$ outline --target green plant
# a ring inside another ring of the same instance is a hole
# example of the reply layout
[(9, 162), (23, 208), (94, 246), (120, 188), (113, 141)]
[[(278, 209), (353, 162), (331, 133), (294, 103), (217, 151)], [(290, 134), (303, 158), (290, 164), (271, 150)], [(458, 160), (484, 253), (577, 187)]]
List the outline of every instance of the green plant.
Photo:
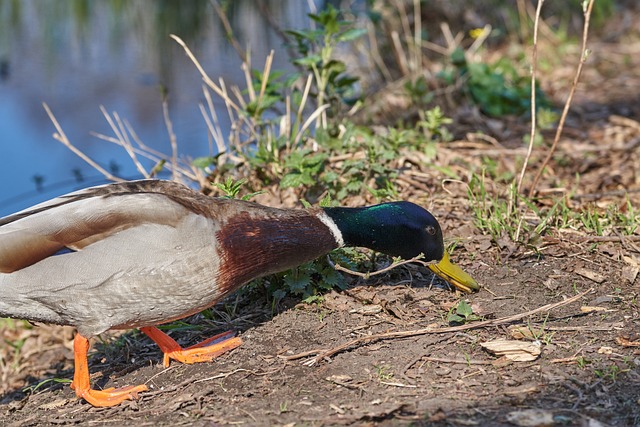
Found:
[(439, 106), (435, 106), (434, 108), (425, 111), (423, 110), (420, 111), (420, 119), (417, 124), (418, 128), (424, 131), (427, 140), (436, 139), (436, 138), (441, 141), (450, 141), (453, 137), (445, 125), (453, 123), (452, 119), (446, 117)]
[(305, 186), (309, 187), (315, 185), (319, 176), (323, 169), (328, 156), (327, 154), (323, 153), (312, 154), (311, 149), (303, 149), (290, 152), (284, 159), (284, 167), (287, 172), (281, 179), (280, 184), (281, 188)]
[(26, 387), (22, 389), (23, 392), (32, 394), (34, 393), (44, 386), (51, 383), (60, 384), (60, 383), (65, 384), (73, 382), (71, 379), (59, 378), (51, 378), (38, 382), (37, 384)]
[[(320, 259), (306, 263), (285, 272), (276, 274), (269, 278), (269, 288), (272, 295), (276, 300), (282, 299), (289, 294), (302, 297), (305, 302), (310, 303), (320, 300), (322, 292), (335, 288), (339, 288), (343, 289), (347, 284), (345, 277), (331, 266), (325, 258)], [(353, 264), (345, 249), (340, 249), (332, 252), (331, 257), (342, 265), (350, 266), (354, 268)]]
[(471, 306), (464, 300), (460, 300), (458, 304), (449, 311), (447, 318), (447, 323), (463, 324), (474, 321), (481, 320), (481, 317), (474, 314)]
[(507, 188), (508, 193), (506, 198), (500, 197), (487, 190), (485, 176), (485, 171), (483, 170), (480, 176), (473, 174), (469, 183), (468, 192), (472, 207), (474, 218), (474, 222), (479, 229), (491, 235), (496, 241), (504, 235), (506, 235), (514, 241), (519, 241), (523, 231), (528, 232), (529, 230), (528, 224), (524, 221), (519, 210), (515, 208), (514, 204), (508, 201), (518, 199), (515, 180)]
[(551, 344), (555, 332), (545, 332), (546, 325), (549, 318), (548, 312), (543, 322), (542, 326), (539, 328), (535, 328), (528, 324), (528, 329), (531, 334), (532, 338), (537, 341), (542, 341), (547, 345)]
[(317, 91), (312, 95), (316, 97), (318, 107), (328, 101), (335, 108), (341, 104), (347, 97), (355, 97), (354, 84), (359, 79), (345, 74), (346, 68), (345, 63), (334, 58), (334, 51), (339, 43), (353, 41), (366, 33), (366, 29), (360, 28), (353, 28), (350, 23), (339, 20), (339, 11), (330, 5), (317, 14), (307, 15), (318, 25), (319, 29), (301, 30), (291, 30), (286, 33), (294, 38), (297, 50), (303, 57), (294, 60), (294, 64), (298, 65), (311, 72), (314, 77)]
[(628, 196), (625, 204), (621, 209), (616, 205), (611, 205), (607, 210), (607, 218), (611, 219), (613, 224), (611, 225), (621, 228), (622, 234), (629, 235), (634, 234), (640, 225), (640, 210), (635, 209)]
[(404, 85), (404, 88), (411, 98), (413, 104), (419, 107), (426, 107), (434, 98), (434, 94), (430, 89), (427, 80), (424, 76), (420, 76), (415, 79), (408, 80)]
[(628, 369), (621, 369), (616, 363), (606, 366), (602, 369), (598, 369), (594, 370), (594, 374), (598, 377), (602, 378), (609, 379), (614, 382), (616, 381), (621, 373), (628, 372)]
[[(503, 58), (491, 64), (467, 62), (464, 53), (460, 48), (452, 53), (451, 60), (464, 82), (464, 88), (476, 105), (487, 115), (497, 117), (508, 115), (519, 115), (529, 113), (531, 109), (531, 84), (529, 76), (524, 73), (520, 74), (516, 68), (511, 58)], [(537, 108), (543, 107), (547, 108), (551, 106), (541, 89), (536, 85), (536, 92)]]
[(585, 369), (587, 365), (591, 363), (590, 361), (582, 356), (577, 356), (576, 359), (577, 366), (582, 369)]
[[(238, 195), (243, 186), (247, 183), (247, 179), (241, 179), (237, 181), (233, 180), (233, 178), (229, 177), (222, 183), (213, 183), (213, 185), (220, 189), (224, 193), (223, 197), (231, 199), (235, 199)], [(249, 200), (257, 195), (264, 193), (264, 191), (257, 191), (245, 195), (241, 197), (241, 200)]]
[(388, 381), (392, 379), (393, 379), (394, 375), (390, 370), (391, 368), (387, 366), (381, 365), (374, 365), (374, 368), (377, 376), (380, 381)]
[(606, 219), (602, 217), (596, 208), (592, 206), (587, 206), (586, 208), (582, 209), (582, 211), (579, 215), (579, 219), (584, 227), (587, 231), (591, 231), (595, 233), (600, 236), (603, 234), (603, 223)]

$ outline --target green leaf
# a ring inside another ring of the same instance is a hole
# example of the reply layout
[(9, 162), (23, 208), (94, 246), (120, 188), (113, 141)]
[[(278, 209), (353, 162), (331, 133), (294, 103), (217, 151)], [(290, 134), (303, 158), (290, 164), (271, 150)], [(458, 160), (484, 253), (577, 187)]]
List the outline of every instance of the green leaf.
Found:
[(334, 205), (334, 202), (331, 197), (331, 193), (327, 192), (327, 193), (323, 199), (319, 203), (321, 207), (330, 207)]
[(216, 162), (216, 157), (208, 156), (206, 157), (199, 157), (195, 159), (192, 161), (192, 165), (196, 167), (201, 169), (205, 169)]
[(466, 320), (462, 317), (456, 314), (449, 314), (447, 318), (447, 322), (450, 323), (464, 323), (465, 321)]
[(285, 33), (294, 37), (297, 39), (305, 39), (310, 41), (314, 41), (318, 36), (318, 35), (322, 33), (316, 30), (286, 30)]
[(281, 179), (280, 184), (280, 188), (285, 188), (296, 187), (302, 185), (304, 181), (304, 175), (298, 172), (292, 172), (287, 174)]
[(347, 191), (352, 192), (357, 192), (361, 189), (363, 185), (362, 181), (358, 181), (354, 180), (347, 183), (346, 187)]
[(456, 311), (457, 314), (465, 317), (465, 318), (473, 314), (473, 310), (471, 306), (464, 300), (461, 300), (457, 306)]
[(301, 293), (305, 288), (311, 284), (311, 276), (309, 273), (292, 270), (290, 274), (285, 275), (284, 282), (291, 291), (295, 293)]
[(341, 285), (344, 281), (344, 277), (337, 271), (330, 267), (328, 267), (322, 270), (322, 281), (327, 285), (328, 289)]
[(344, 42), (354, 40), (361, 37), (362, 36), (368, 32), (365, 28), (354, 28), (345, 31), (337, 36), (337, 41), (340, 42)]
[(321, 56), (316, 54), (313, 54), (299, 59), (293, 60), (294, 64), (303, 66), (308, 67), (315, 65), (321, 62), (322, 60)]
[(277, 289), (272, 292), (273, 297), (277, 300), (282, 300), (287, 294), (287, 292), (281, 289)]

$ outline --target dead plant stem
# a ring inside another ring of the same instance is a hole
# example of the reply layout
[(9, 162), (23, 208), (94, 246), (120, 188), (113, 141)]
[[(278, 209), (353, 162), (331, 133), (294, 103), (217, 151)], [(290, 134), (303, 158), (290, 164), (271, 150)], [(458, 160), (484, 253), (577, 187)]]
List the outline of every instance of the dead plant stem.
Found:
[(526, 156), (518, 179), (516, 195), (520, 194), (525, 173), (533, 150), (533, 146), (536, 132), (536, 90), (537, 67), (538, 45), (538, 31), (541, 11), (544, 0), (538, 0), (535, 17), (534, 24), (531, 72), (531, 120), (530, 135), (527, 154)]
[(231, 44), (244, 63), (247, 63), (247, 56), (245, 52), (240, 45), (237, 39), (234, 35), (232, 27), (227, 17), (225, 12), (217, 0), (210, 0), (224, 28), (225, 32), (225, 36)]
[(591, 13), (593, 8), (594, 0), (590, 0), (584, 10), (584, 23), (580, 58), (568, 97), (565, 103), (552, 145), (546, 157), (538, 170), (533, 182), (529, 191), (528, 196), (530, 199), (535, 194), (537, 185), (546, 167), (550, 161), (557, 148), (570, 107), (582, 72), (583, 66), (589, 54), (587, 47), (588, 33)]
[(47, 104), (43, 102), (43, 106), (46, 112), (56, 129), (56, 133), (53, 134), (54, 139), (58, 140), (75, 154), (95, 169), (105, 176), (108, 180), (115, 181), (123, 181), (123, 179), (116, 177), (103, 168), (80, 150), (73, 145), (71, 143), (64, 132)]
[(169, 113), (168, 96), (164, 95), (162, 100), (162, 104), (163, 116), (165, 124), (169, 137), (172, 153), (171, 161), (172, 167), (172, 179), (177, 182), (178, 172), (177, 174), (178, 166), (178, 152), (177, 139), (174, 131), (173, 126)]

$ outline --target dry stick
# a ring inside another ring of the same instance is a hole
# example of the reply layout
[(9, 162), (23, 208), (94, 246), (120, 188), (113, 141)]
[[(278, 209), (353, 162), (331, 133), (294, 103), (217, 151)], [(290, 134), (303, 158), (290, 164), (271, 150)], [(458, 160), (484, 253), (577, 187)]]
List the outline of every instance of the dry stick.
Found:
[(479, 365), (492, 365), (494, 361), (487, 361), (467, 360), (463, 360), (443, 358), (437, 357), (425, 356), (421, 356), (419, 360), (423, 360), (427, 361), (444, 363), (451, 364), (456, 364)]
[(535, 177), (532, 185), (529, 191), (528, 197), (530, 198), (534, 195), (538, 183), (544, 170), (550, 161), (557, 148), (573, 97), (574, 96), (584, 63), (585, 63), (589, 53), (586, 47), (591, 13), (593, 8), (594, 0), (590, 0), (587, 6), (584, 10), (584, 17), (585, 21), (583, 29), (583, 33), (581, 51), (581, 56), (567, 100), (565, 104), (552, 145), (549, 152), (539, 169)]
[(413, 70), (415, 74), (422, 73), (422, 64), (421, 45), (420, 41), (422, 38), (422, 32), (421, 9), (419, 0), (414, 0), (413, 4), (414, 24), (412, 50), (414, 67)]
[(313, 75), (309, 73), (307, 79), (299, 107), (297, 112), (296, 119), (295, 133), (297, 134), (300, 130), (300, 127), (302, 123), (302, 115), (307, 102), (313, 80)]
[(593, 288), (590, 289), (565, 300), (558, 302), (549, 304), (527, 312), (492, 320), (488, 320), (474, 323), (452, 327), (436, 328), (426, 328), (414, 330), (384, 333), (357, 338), (314, 357), (304, 362), (305, 365), (312, 366), (322, 360), (328, 358), (353, 346), (368, 343), (379, 340), (410, 337), (428, 334), (436, 334), (483, 328), (489, 326), (495, 326), (508, 323), (542, 312), (549, 311), (573, 303), (592, 291)]
[[(141, 156), (150, 160), (157, 164), (159, 162), (168, 156), (155, 150), (143, 144), (138, 138), (130, 124), (125, 119), (124, 123), (127, 130), (131, 135), (139, 146), (140, 148), (132, 148), (132, 150), (136, 155)], [(90, 135), (107, 142), (122, 146), (122, 144), (120, 140), (114, 137), (109, 136), (94, 132), (90, 132)], [(197, 181), (197, 176), (193, 173), (181, 166), (178, 171), (183, 175), (192, 180)], [(168, 164), (165, 166), (169, 169), (172, 169), (172, 165)]]
[(369, 272), (363, 273), (351, 270), (341, 266), (341, 265), (333, 263), (329, 256), (327, 256), (328, 263), (336, 270), (341, 271), (357, 276), (368, 279), (372, 276), (384, 273), (397, 267), (405, 264), (412, 263), (418, 263), (422, 265), (427, 266), (431, 264), (435, 264), (435, 261), (430, 262), (426, 262), (422, 261), (423, 256), (421, 253), (420, 255), (411, 259), (398, 262), (394, 262), (387, 267), (373, 272)]
[(635, 235), (629, 236), (624, 236), (580, 236), (570, 239), (576, 241), (585, 243), (592, 242), (619, 242), (632, 241), (630, 242), (640, 241), (640, 236)]
[(71, 143), (64, 132), (47, 104), (43, 102), (43, 106), (45, 110), (56, 129), (56, 133), (53, 134), (54, 139), (58, 140), (75, 154), (86, 162), (95, 169), (104, 175), (108, 179), (112, 181), (124, 181), (124, 180), (111, 174), (74, 146)]
[(175, 134), (173, 128), (172, 122), (169, 114), (168, 97), (169, 96), (165, 95), (162, 100), (162, 104), (163, 116), (169, 137), (172, 150), (171, 165), (172, 163), (172, 179), (177, 182), (178, 156), (178, 152), (177, 139)]
[(239, 112), (243, 110), (234, 102), (230, 98), (225, 90), (224, 90), (214, 82), (211, 79), (206, 73), (204, 69), (200, 63), (192, 52), (181, 38), (173, 34), (170, 34), (170, 37), (176, 41), (185, 51), (185, 52), (189, 58), (194, 64), (198, 70), (204, 82), (215, 92), (223, 99), (228, 107), (232, 107), (235, 111)]
[(248, 63), (246, 62), (242, 62), (241, 67), (245, 77), (245, 83), (247, 87), (247, 92), (249, 96), (249, 98), (251, 102), (255, 101), (255, 91), (252, 82), (250, 72), (250, 67)]
[(258, 105), (260, 105), (264, 96), (269, 78), (270, 72), (272, 66), (274, 55), (274, 50), (271, 50), (269, 54), (266, 59), (265, 64), (264, 70), (262, 76), (262, 82), (260, 92), (258, 98)]
[(329, 108), (330, 104), (325, 104), (318, 107), (309, 117), (305, 122), (296, 136), (294, 140), (293, 146), (297, 145), (302, 137), (305, 130), (310, 127), (313, 123), (323, 112)]
[[(533, 47), (532, 54), (531, 79), (531, 118), (530, 139), (527, 152), (517, 184), (515, 193), (511, 191), (509, 192), (508, 211), (510, 213), (515, 209), (519, 209), (517, 205), (517, 200), (520, 193), (522, 184), (527, 166), (533, 149), (533, 145), (536, 133), (536, 93), (535, 89), (536, 85), (537, 67), (537, 52), (538, 31), (541, 11), (544, 0), (538, 0), (537, 8), (534, 23)], [(524, 219), (524, 215), (520, 215), (520, 219), (517, 226), (514, 240), (518, 242), (521, 229)]]
[(537, 47), (539, 22), (542, 6), (545, 0), (538, 0), (534, 23), (533, 46), (532, 54), (531, 77), (531, 119), (530, 140), (528, 146), (528, 150), (520, 174), (517, 185), (517, 189), (516, 193), (520, 194), (521, 189), (526, 169), (532, 153), (534, 140), (536, 132), (536, 90), (537, 64), (537, 59), (538, 51)]
[(137, 158), (135, 151), (130, 141), (129, 142), (127, 131), (120, 118), (117, 112), (113, 112), (113, 118), (107, 111), (104, 106), (100, 106), (100, 110), (116, 136), (116, 144), (122, 147), (127, 153), (136, 167), (140, 174), (149, 179), (149, 175)]
[[(208, 130), (216, 145), (217, 151), (219, 153), (225, 153), (226, 148), (219, 123), (217, 115), (214, 108), (210, 93), (204, 85), (203, 88), (203, 92), (207, 105), (208, 111), (202, 103), (199, 104), (200, 110), (207, 126)], [(210, 144), (210, 155), (213, 155), (213, 148)]]
[(245, 53), (234, 35), (233, 30), (225, 13), (223, 9), (217, 0), (210, 0), (210, 1), (214, 8), (223, 25), (225, 31), (225, 35), (227, 39), (232, 45), (242, 60), (243, 63), (247, 63), (247, 57)]
[(372, 57), (374, 62), (384, 77), (386, 82), (394, 81), (392, 75), (385, 63), (381, 55), (375, 32), (375, 28), (372, 22), (368, 21), (367, 26), (367, 34), (369, 42), (370, 49), (370, 53)]

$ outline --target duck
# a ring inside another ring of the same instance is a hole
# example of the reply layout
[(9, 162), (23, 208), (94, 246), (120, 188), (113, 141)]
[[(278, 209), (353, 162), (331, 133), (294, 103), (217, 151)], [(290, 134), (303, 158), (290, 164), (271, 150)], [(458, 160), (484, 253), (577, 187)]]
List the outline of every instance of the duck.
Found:
[(184, 349), (171, 337), (159, 329), (159, 325), (195, 314), (213, 305), (251, 280), (288, 269), (317, 258), (339, 247), (363, 247), (395, 257), (411, 259), (421, 254), (433, 272), (466, 293), (480, 288), (475, 280), (452, 262), (444, 247), (442, 229), (433, 215), (418, 205), (406, 201), (390, 202), (367, 207), (334, 207), (299, 209), (279, 209), (237, 199), (211, 197), (174, 181), (148, 179), (113, 183), (88, 188), (60, 196), (0, 219), (0, 316), (74, 327), (74, 372), (71, 387), (79, 397), (95, 407), (110, 407), (139, 397), (139, 393), (149, 390), (145, 384), (100, 390), (91, 388), (87, 355), (90, 348), (90, 339), (108, 330), (139, 329), (158, 345), (164, 355), (163, 364), (167, 367), (172, 360), (188, 364), (209, 361), (239, 346), (243, 341), (232, 332), (223, 333)]

